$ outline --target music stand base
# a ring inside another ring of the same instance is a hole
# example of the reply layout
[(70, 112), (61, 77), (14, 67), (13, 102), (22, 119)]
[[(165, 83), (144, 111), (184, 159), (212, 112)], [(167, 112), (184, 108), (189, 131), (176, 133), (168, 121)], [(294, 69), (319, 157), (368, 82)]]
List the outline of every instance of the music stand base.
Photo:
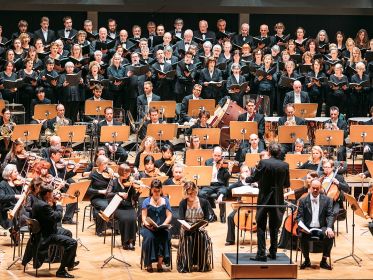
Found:
[(7, 270), (8, 270), (19, 261), (21, 261), (21, 257), (17, 257), (7, 268)]
[(125, 264), (126, 267), (131, 267), (131, 265), (125, 261), (120, 259), (119, 259), (113, 255), (110, 256), (105, 260), (103, 265), (100, 267), (102, 268), (106, 267), (104, 266), (107, 265), (111, 260), (115, 260), (124, 264)]
[(86, 249), (86, 251), (90, 251), (83, 243), (79, 237), (77, 240), (76, 238), (77, 243), (81, 246), (79, 247), (82, 247)]
[(358, 266), (361, 266), (362, 259), (355, 254), (353, 253), (350, 254), (344, 257), (338, 259), (333, 262), (335, 263), (339, 261), (347, 258), (352, 257)]

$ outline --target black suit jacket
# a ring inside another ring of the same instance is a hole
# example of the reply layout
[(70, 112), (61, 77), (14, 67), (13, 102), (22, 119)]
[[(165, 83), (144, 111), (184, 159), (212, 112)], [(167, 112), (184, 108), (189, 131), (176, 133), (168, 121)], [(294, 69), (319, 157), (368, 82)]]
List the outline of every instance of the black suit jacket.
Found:
[[(53, 177), (57, 177), (62, 179), (67, 180), (75, 176), (77, 174), (71, 170), (72, 171), (67, 171), (66, 168), (58, 169), (57, 170), (57, 174), (53, 166), (52, 160), (49, 157), (47, 161), (51, 164), (51, 166), (49, 170), (49, 175), (50, 173)], [(63, 190), (66, 191), (66, 189)]]
[(250, 35), (246, 36), (244, 41), (244, 36), (243, 38), (242, 34), (239, 34), (235, 35), (232, 41), (235, 44), (239, 46), (241, 46), (246, 43), (250, 45), (251, 48), (253, 45), (253, 37)]
[(57, 234), (57, 224), (61, 221), (63, 212), (62, 206), (58, 205), (52, 207), (46, 202), (40, 199), (35, 201), (32, 210), (32, 217), (38, 221), (40, 226), (40, 230), (44, 238), (48, 238), (52, 234)]
[(260, 161), (254, 173), (250, 177), (246, 178), (246, 182), (249, 183), (258, 182), (259, 190), (258, 200), (258, 204), (267, 205), (283, 205), (284, 203), (283, 189), (290, 187), (289, 164), (278, 159), (272, 158), (268, 158)]
[[(306, 121), (304, 119), (294, 116), (296, 124), (297, 125), (305, 125), (306, 123)], [(281, 125), (284, 125), (286, 123), (287, 119), (287, 117), (285, 116), (281, 117), (280, 116), (278, 123), (279, 127)]]
[[(216, 40), (216, 36), (215, 32), (208, 30), (207, 31), (205, 34), (205, 38), (209, 38), (213, 39), (211, 43), (212, 43), (213, 45)], [(200, 30), (197, 30), (193, 32), (193, 36), (198, 38), (202, 39), (202, 32), (201, 34)]]
[(221, 89), (224, 87), (207, 86), (203, 86), (204, 82), (211, 82), (209, 81), (219, 82), (223, 80), (221, 70), (215, 68), (213, 73), (211, 77), (207, 68), (203, 68), (200, 73), (199, 82), (203, 87), (202, 92), (202, 96), (205, 98), (211, 98), (215, 99), (220, 97)]
[[(283, 107), (285, 108), (286, 105), (290, 103), (294, 103), (294, 99), (295, 99), (294, 95), (294, 91), (289, 91), (291, 92), (287, 92), (285, 98), (284, 97)], [(301, 91), (301, 103), (310, 103), (310, 99), (308, 93), (303, 91)]]
[[(60, 29), (62, 30), (58, 30), (57, 33), (58, 38), (65, 38), (65, 32), (64, 34), (65, 29)], [(69, 35), (68, 39), (69, 38), (70, 38), (74, 37), (77, 33), (77, 30), (73, 29), (71, 29)]]
[[(333, 228), (333, 203), (332, 199), (320, 193), (319, 204), (319, 222), (321, 228)], [(298, 222), (302, 221), (309, 228), (312, 221), (312, 213), (311, 198), (312, 194), (308, 194), (307, 196), (299, 200), (299, 204), (297, 216), (297, 220)]]
[(16, 194), (20, 194), (21, 193), (18, 187), (11, 187), (7, 181), (3, 180), (0, 184), (0, 225), (5, 229), (9, 228), (12, 224), (7, 215), (8, 211), (9, 210), (13, 209), (17, 201), (15, 197)]
[(42, 39), (43, 45), (48, 45), (57, 39), (56, 36), (55, 31), (48, 29), (48, 31), (47, 40), (44, 39), (43, 33), (41, 29), (39, 29), (34, 32), (34, 40), (38, 39), (38, 38)]
[[(217, 180), (218, 178), (219, 183), (228, 187), (228, 183), (230, 176), (230, 174), (227, 168), (220, 168), (218, 171)], [(205, 165), (208, 166), (213, 166), (213, 162), (214, 162), (212, 158), (206, 160)]]
[[(255, 123), (256, 121), (258, 125), (258, 135), (260, 139), (263, 139), (265, 131), (265, 120), (264, 115), (257, 113), (256, 112), (254, 119)], [(247, 121), (247, 113), (244, 113), (240, 115), (239, 114), (238, 121)]]
[[(345, 140), (348, 136), (348, 125), (346, 121), (342, 119), (338, 119), (337, 124), (337, 126), (339, 129), (344, 131), (344, 138)], [(332, 123), (331, 119), (330, 119), (325, 122), (326, 123), (332, 124), (330, 123)]]
[[(54, 130), (54, 125), (56, 122), (56, 116), (55, 118), (48, 120), (45, 122), (46, 126), (45, 124), (44, 128), (48, 128)], [(66, 118), (64, 119), (68, 120), (68, 125), (72, 125), (72, 121), (70, 119)]]
[[(140, 107), (146, 108), (143, 106), (148, 106), (148, 104), (146, 96), (144, 94), (137, 96), (137, 109), (142, 108)], [(150, 101), (159, 101), (161, 100), (160, 96), (157, 95), (153, 93), (152, 96), (152, 100)], [(145, 111), (144, 114), (142, 116), (140, 115), (139, 117), (144, 117)]]

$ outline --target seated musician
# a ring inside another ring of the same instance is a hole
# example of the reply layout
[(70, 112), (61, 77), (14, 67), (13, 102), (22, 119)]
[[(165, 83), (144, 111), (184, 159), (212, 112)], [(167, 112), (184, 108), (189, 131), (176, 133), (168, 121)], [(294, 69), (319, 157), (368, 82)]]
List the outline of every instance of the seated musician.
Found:
[(172, 217), (172, 212), (168, 198), (162, 197), (162, 182), (156, 179), (152, 181), (150, 188), (150, 196), (143, 201), (142, 206), (142, 214), (141, 212), (143, 226), (141, 230), (141, 234), (143, 237), (143, 242), (141, 248), (142, 251), (144, 264), (148, 272), (153, 272), (152, 263), (157, 261), (157, 272), (163, 272), (163, 263), (168, 264), (170, 259), (170, 241), (168, 229), (163, 229), (155, 230), (153, 226), (147, 221), (147, 217), (151, 218), (158, 225), (166, 225), (170, 224)]
[(12, 143), (12, 147), (11, 149), (6, 156), (1, 166), (2, 171), (7, 164), (12, 164), (16, 165), (18, 173), (22, 175), (24, 177), (29, 170), (29, 169), (27, 157), (25, 149), (25, 143), (20, 139), (22, 138), (18, 138)]
[(185, 182), (184, 173), (184, 164), (180, 163), (175, 163), (172, 167), (172, 177), (168, 178), (163, 184), (164, 185), (180, 185)]
[(75, 277), (66, 271), (66, 267), (70, 271), (79, 264), (79, 261), (75, 261), (77, 245), (77, 241), (73, 239), (71, 231), (57, 226), (57, 224), (61, 221), (63, 210), (62, 205), (60, 201), (61, 197), (53, 194), (53, 188), (49, 185), (42, 185), (39, 194), (39, 198), (35, 202), (32, 209), (32, 217), (38, 221), (40, 226), (41, 240), (39, 244), (37, 258), (39, 262), (40, 266), (45, 260), (48, 255), (48, 249), (49, 245), (58, 245), (63, 247), (62, 257), (60, 266), (56, 272), (56, 276), (62, 278), (71, 278)]
[(96, 228), (96, 235), (101, 236), (103, 235), (104, 226), (104, 222), (98, 214), (99, 211), (103, 211), (107, 207), (108, 203), (106, 196), (108, 192), (109, 185), (112, 180), (113, 172), (109, 173), (108, 167), (109, 159), (104, 155), (99, 155), (95, 161), (97, 169), (91, 172), (89, 176), (91, 183), (87, 191), (88, 196), (89, 194), (91, 204), (94, 210), (93, 213), (93, 217), (95, 218)]
[(164, 121), (160, 120), (159, 115), (159, 111), (157, 108), (153, 107), (149, 109), (149, 117), (150, 119), (144, 122), (139, 131), (139, 137), (140, 139), (144, 139), (147, 134), (147, 128), (149, 124), (157, 124), (164, 123)]
[[(246, 100), (246, 107), (247, 113), (244, 113), (240, 115), (239, 114), (238, 121), (252, 121), (257, 122), (258, 128), (258, 134), (260, 141), (264, 146), (265, 147), (264, 137), (265, 129), (265, 122), (264, 115), (259, 113), (257, 108), (255, 107), (258, 105), (255, 100), (250, 98)], [(262, 102), (260, 98), (258, 102)]]
[[(306, 124), (305, 120), (296, 116), (294, 116), (295, 108), (293, 103), (289, 103), (285, 105), (284, 110), (287, 116), (283, 116), (279, 118), (278, 125), (280, 126), (284, 125), (287, 126), (304, 125)], [(282, 144), (283, 151), (283, 155), (290, 151), (292, 150), (292, 144)]]
[(303, 140), (304, 139), (298, 138), (297, 138), (294, 143), (294, 150), (293, 154), (303, 154), (307, 152), (304, 150), (304, 146), (305, 144)]
[(140, 171), (138, 174), (139, 179), (144, 178), (149, 178), (159, 176), (161, 175), (159, 169), (155, 167), (155, 160), (153, 156), (152, 155), (148, 155), (144, 157), (144, 171)]
[[(212, 261), (213, 251), (211, 239), (204, 227), (191, 231), (185, 230), (182, 226), (177, 254), (177, 268), (178, 272), (191, 272), (195, 270), (201, 272), (212, 271)], [(202, 198), (198, 197), (198, 188), (194, 182), (186, 182), (184, 185), (184, 194), (186, 198), (181, 201), (179, 205), (179, 219), (184, 220), (189, 223), (192, 224), (201, 220), (209, 221), (209, 205), (208, 201)], [(201, 250), (205, 253), (200, 254)]]
[[(317, 236), (323, 243), (323, 255), (320, 263), (320, 267), (325, 269), (332, 270), (331, 266), (327, 262), (327, 258), (330, 258), (330, 254), (333, 244), (334, 233), (333, 230), (333, 222), (332, 199), (321, 193), (320, 194), (321, 187), (321, 183), (318, 179), (314, 179), (311, 183), (310, 192), (305, 198), (300, 199), (297, 217), (298, 225), (301, 221), (307, 228), (311, 229), (316, 228), (321, 229), (321, 233)], [(304, 269), (311, 266), (309, 255), (309, 242), (313, 235), (302, 231), (301, 238), (301, 247), (304, 258), (304, 262), (301, 264), (300, 269)]]
[[(346, 121), (342, 118), (340, 117), (339, 108), (335, 106), (331, 106), (333, 107), (330, 107), (330, 119), (325, 122), (325, 129), (336, 130), (343, 130), (344, 134), (344, 139), (348, 138), (348, 125)], [(346, 145), (345, 139), (342, 146), (338, 147), (337, 154), (337, 160), (340, 161), (347, 161)]]
[(304, 91), (302, 91), (302, 85), (300, 81), (294, 81), (293, 86), (293, 91), (287, 92), (284, 99), (283, 105), (284, 109), (286, 105), (290, 103), (296, 104), (301, 103), (310, 103), (310, 99), (308, 93)]
[(107, 195), (110, 200), (114, 195), (118, 194), (122, 199), (122, 200), (115, 212), (114, 216), (118, 220), (121, 237), (121, 243), (124, 250), (135, 250), (136, 232), (137, 225), (136, 222), (136, 212), (134, 206), (135, 201), (136, 201), (139, 194), (136, 187), (133, 184), (131, 175), (131, 171), (130, 167), (126, 164), (121, 164), (118, 169), (119, 178), (114, 179), (111, 191)]
[(106, 156), (106, 151), (105, 147), (98, 147), (93, 160), (94, 161), (90, 162), (84, 170), (83, 173), (83, 177), (88, 177), (92, 171), (94, 167), (98, 167), (96, 165), (96, 161), (98, 157), (99, 156), (104, 155), (102, 156)]
[(198, 115), (198, 118), (195, 124), (194, 124), (186, 131), (186, 135), (190, 135), (192, 132), (194, 127), (195, 128), (210, 128), (211, 126), (207, 121), (209, 120), (210, 116), (210, 115), (209, 111), (201, 110)]
[[(194, 84), (192, 92), (192, 94), (186, 96), (182, 99), (180, 113), (180, 123), (184, 123), (185, 122), (187, 123), (191, 121), (191, 120), (194, 121), (193, 119), (190, 115), (189, 117), (188, 114), (189, 100), (199, 100), (204, 99), (200, 97), (202, 89), (202, 86), (198, 84)], [(194, 124), (196, 122), (193, 122), (193, 123)]]
[(317, 171), (315, 172), (319, 173), (323, 170), (322, 167), (322, 161), (324, 157), (324, 153), (320, 146), (313, 146), (311, 149), (311, 155), (310, 159), (299, 167), (299, 169), (307, 169)]
[(337, 173), (334, 178), (335, 168), (338, 170), (339, 166), (335, 166), (335, 162), (332, 160), (324, 160), (323, 163), (323, 174), (320, 179), (325, 192), (327, 196), (332, 196), (332, 194), (329, 194), (328, 190), (333, 185), (337, 186), (340, 193), (333, 198), (333, 214), (335, 218), (340, 212), (344, 210), (343, 202), (344, 200), (343, 192), (349, 193), (350, 189), (349, 185), (346, 182), (343, 176)]
[(167, 175), (165, 176), (171, 177), (172, 175), (172, 168), (175, 162), (174, 148), (172, 144), (164, 144), (161, 149), (162, 157), (158, 160), (155, 161), (155, 167), (159, 169), (159, 171), (165, 174)]
[(49, 152), (50, 148), (55, 147), (53, 148), (61, 149), (61, 138), (59, 136), (55, 135), (54, 135), (49, 138), (49, 143), (50, 147), (41, 149), (41, 154), (42, 158), (47, 159), (48, 161), (49, 157)]
[(2, 116), (0, 119), (0, 158), (1, 162), (3, 161), (6, 155), (9, 151), (11, 148), (12, 141), (11, 139), (11, 135), (13, 131), (16, 124), (15, 123), (11, 121), (11, 112), (9, 108), (3, 108), (1, 111)]
[(18, 243), (17, 236), (17, 232), (20, 225), (18, 224), (19, 220), (15, 217), (12, 221), (8, 219), (8, 211), (12, 210), (20, 197), (21, 197), (22, 186), (16, 186), (14, 182), (18, 179), (19, 175), (17, 168), (14, 164), (8, 164), (4, 169), (2, 173), (3, 180), (0, 184), (0, 225), (5, 229), (9, 229), (11, 237), (14, 243)]
[(51, 104), (51, 100), (46, 98), (45, 97), (45, 91), (43, 87), (37, 87), (35, 90), (36, 98), (31, 100), (30, 111), (30, 115), (32, 119), (30, 123), (33, 124), (44, 124), (44, 122), (48, 119), (35, 119), (34, 116), (34, 110), (36, 105), (41, 104)]
[(202, 198), (207, 199), (210, 203), (212, 208), (215, 208), (215, 199), (216, 197), (219, 204), (220, 212), (220, 219), (223, 224), (226, 219), (225, 203), (223, 202), (223, 198), (227, 196), (228, 191), (227, 187), (231, 172), (231, 168), (234, 166), (229, 165), (229, 168), (223, 167), (222, 156), (223, 151), (221, 147), (216, 146), (213, 150), (212, 158), (206, 160), (205, 165), (213, 167), (212, 172), (212, 180), (210, 186), (205, 186), (200, 190), (199, 195)]
[[(103, 86), (99, 85), (100, 84), (95, 84), (92, 89), (93, 95), (92, 97), (87, 99), (88, 100), (100, 101), (104, 100), (106, 100), (102, 98)], [(93, 124), (97, 124), (104, 119), (103, 118), (102, 116), (91, 116), (87, 115), (84, 117), (86, 121), (91, 122), (95, 123)]]
[(26, 198), (26, 202), (24, 207), (28, 217), (32, 218), (32, 209), (34, 204), (37, 199), (38, 201), (38, 197), (42, 184), (43, 186), (44, 182), (41, 178), (34, 178), (30, 183), (27, 196)]
[[(124, 162), (127, 160), (128, 154), (122, 146), (121, 147), (122, 142), (120, 141), (119, 141), (115, 143), (107, 143), (109, 142), (104, 143), (99, 140), (100, 144), (100, 145), (105, 146), (106, 150), (106, 152), (109, 158), (111, 157), (120, 162)], [(98, 134), (100, 138), (101, 136), (101, 128), (104, 126), (121, 126), (122, 124), (114, 120), (113, 119), (113, 108), (111, 107), (107, 107), (104, 111), (105, 115), (105, 119), (98, 123)]]
[(57, 116), (54, 118), (50, 119), (43, 123), (43, 128), (46, 129), (48, 128), (49, 129), (53, 131), (55, 131), (56, 127), (66, 125), (72, 125), (72, 121), (69, 119), (65, 117), (65, 108), (63, 104), (58, 104), (57, 106), (56, 104)]
[(247, 147), (242, 149), (239, 149), (236, 154), (235, 159), (237, 161), (241, 163), (245, 161), (246, 155), (247, 153), (252, 154), (258, 154), (266, 149), (263, 146), (262, 142), (259, 142), (259, 138), (258, 135), (254, 134), (251, 134), (249, 140), (250, 146)]
[[(227, 233), (225, 246), (234, 245), (235, 243), (235, 228), (234, 217), (238, 210), (234, 210), (228, 215), (227, 220), (227, 225), (228, 229)], [(245, 179), (251, 175), (251, 173), (250, 169), (246, 164), (242, 164), (240, 168), (240, 174), (239, 178), (236, 183), (231, 184), (228, 188), (229, 191), (232, 191), (232, 189), (243, 186), (249, 186), (250, 184), (245, 182)]]
[[(62, 186), (61, 191), (67, 191), (66, 185), (64, 181), (70, 183), (74, 182), (72, 179), (76, 174), (77, 169), (79, 168), (79, 164), (75, 165), (72, 170), (69, 170), (68, 165), (61, 161), (62, 155), (60, 149), (54, 147), (50, 147), (49, 152), (49, 157), (48, 161), (51, 165), (49, 172), (53, 177), (62, 179)], [(63, 218), (62, 223), (69, 224), (74, 224), (73, 220), (73, 216), (77, 208), (77, 203), (67, 204), (65, 214)]]
[(186, 144), (188, 149), (202, 149), (201, 141), (199, 136), (197, 135), (192, 135), (186, 139)]
[(146, 136), (141, 142), (139, 149), (139, 150), (136, 154), (134, 165), (135, 168), (139, 168), (140, 164), (140, 160), (141, 154), (145, 154), (158, 153), (159, 151), (156, 140), (151, 136)]
[(161, 100), (160, 96), (157, 95), (153, 93), (153, 85), (151, 81), (145, 81), (144, 84), (144, 94), (138, 96), (137, 99), (137, 110), (141, 110), (142, 109), (143, 114), (140, 113), (139, 116), (140, 119), (143, 119), (147, 110), (144, 108), (148, 108), (151, 101), (159, 101)]

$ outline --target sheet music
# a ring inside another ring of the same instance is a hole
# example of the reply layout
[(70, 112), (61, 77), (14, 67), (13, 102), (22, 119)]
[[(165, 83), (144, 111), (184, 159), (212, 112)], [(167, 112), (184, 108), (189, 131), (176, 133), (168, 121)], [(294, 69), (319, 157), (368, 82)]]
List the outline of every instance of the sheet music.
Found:
[(258, 195), (259, 193), (259, 189), (251, 186), (243, 186), (239, 187), (232, 189), (232, 194), (237, 194), (235, 195), (244, 194), (249, 194)]
[(117, 194), (116, 194), (108, 205), (103, 212), (104, 215), (109, 218), (114, 212), (118, 207), (122, 200), (122, 198)]

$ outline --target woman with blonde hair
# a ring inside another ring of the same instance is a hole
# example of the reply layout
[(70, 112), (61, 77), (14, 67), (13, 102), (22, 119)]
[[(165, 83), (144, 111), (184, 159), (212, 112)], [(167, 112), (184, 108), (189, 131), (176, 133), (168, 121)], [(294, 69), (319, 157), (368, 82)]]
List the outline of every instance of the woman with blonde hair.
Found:
[(322, 161), (324, 157), (324, 153), (321, 147), (319, 146), (313, 146), (311, 150), (311, 155), (308, 161), (299, 167), (299, 169), (307, 169), (317, 171), (317, 172), (322, 171)]

